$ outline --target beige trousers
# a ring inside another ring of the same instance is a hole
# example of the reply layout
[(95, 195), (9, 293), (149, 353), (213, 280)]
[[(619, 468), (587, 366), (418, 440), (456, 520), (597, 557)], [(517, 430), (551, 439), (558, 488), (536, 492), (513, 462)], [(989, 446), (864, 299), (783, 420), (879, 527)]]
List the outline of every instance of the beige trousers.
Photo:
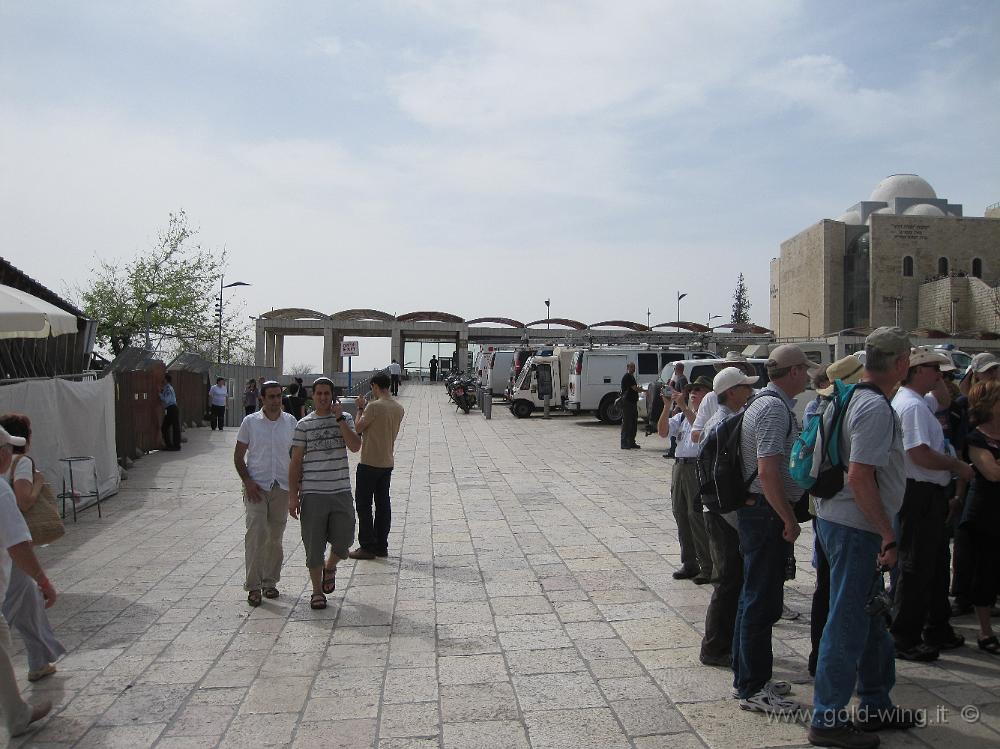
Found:
[(246, 577), (245, 591), (275, 587), (280, 579), (280, 573), (283, 561), (282, 539), (288, 517), (288, 492), (275, 484), (271, 490), (261, 490), (263, 501), (256, 503), (249, 502), (244, 496), (246, 515), (245, 554)]
[(4, 617), (0, 614), (0, 706), (6, 726), (11, 735), (15, 735), (25, 730), (30, 720), (32, 710), (20, 695), (11, 659), (13, 648), (8, 625)]

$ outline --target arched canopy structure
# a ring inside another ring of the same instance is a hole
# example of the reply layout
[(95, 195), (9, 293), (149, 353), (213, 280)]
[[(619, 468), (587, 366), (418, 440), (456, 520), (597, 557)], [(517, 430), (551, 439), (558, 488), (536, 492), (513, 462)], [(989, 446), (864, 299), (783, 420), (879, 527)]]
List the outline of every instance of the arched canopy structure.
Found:
[(733, 324), (731, 323), (718, 326), (715, 327), (718, 329), (730, 329), (736, 333), (748, 333), (756, 335), (764, 335), (773, 333), (770, 329), (751, 323), (745, 323)]
[(470, 325), (482, 323), (496, 323), (517, 328), (523, 328), (525, 327), (524, 323), (510, 318), (498, 317), (483, 317), (465, 321)]
[(327, 315), (318, 311), (302, 308), (285, 308), (274, 310), (260, 314), (260, 319), (283, 320), (313, 319), (320, 320), (326, 320), (331, 318)]
[(558, 325), (570, 328), (579, 331), (585, 330), (588, 326), (586, 324), (579, 321), (565, 318), (553, 318), (549, 319), (542, 319), (527, 323), (525, 327), (529, 327), (543, 324)]
[(448, 313), (437, 311), (417, 311), (400, 315), (396, 319), (401, 322), (414, 322), (419, 321), (432, 322), (453, 323), (460, 324), (465, 322), (462, 318)]
[(705, 325), (698, 323), (683, 321), (676, 321), (674, 322), (668, 322), (652, 326), (652, 329), (671, 327), (683, 329), (696, 333), (705, 333), (710, 332), (711, 329)]
[(331, 320), (342, 321), (372, 320), (388, 322), (395, 320), (394, 316), (378, 310), (370, 309), (351, 309), (341, 311), (331, 315)]
[(623, 328), (634, 331), (641, 332), (650, 331), (649, 327), (640, 323), (626, 320), (610, 320), (591, 324), (589, 328), (604, 327), (612, 327)]

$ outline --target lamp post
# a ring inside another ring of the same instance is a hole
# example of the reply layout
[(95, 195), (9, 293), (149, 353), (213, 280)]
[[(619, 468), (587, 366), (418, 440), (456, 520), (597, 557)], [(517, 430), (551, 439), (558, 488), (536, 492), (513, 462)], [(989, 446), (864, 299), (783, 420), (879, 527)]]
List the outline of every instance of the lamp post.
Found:
[(548, 331), (550, 327), (550, 299), (547, 298), (544, 302), (546, 306), (547, 310), (546, 317), (546, 325)]
[(807, 321), (807, 337), (811, 339), (811, 317), (809, 313), (797, 312), (793, 312), (792, 314), (797, 316), (804, 317)]
[(650, 329), (651, 315), (651, 311), (648, 307), (647, 310), (647, 329)]
[[(677, 294), (677, 322), (680, 323), (680, 301), (688, 295), (687, 293), (682, 293), (678, 291)], [(675, 328), (679, 333), (680, 329), (679, 325)]]
[(152, 350), (151, 345), (150, 333), (151, 319), (151, 311), (159, 306), (159, 301), (154, 301), (146, 304), (144, 312), (145, 330), (145, 348), (148, 352)]
[(224, 284), (224, 273), (220, 277), (220, 287), (218, 301), (216, 307), (216, 314), (218, 322), (218, 359), (217, 363), (221, 365), (222, 353), (222, 335), (223, 313), (223, 295), (224, 289), (241, 286), (250, 286), (251, 284), (245, 282), (239, 281), (228, 284)]
[(717, 314), (715, 315), (709, 314), (707, 321), (706, 327), (710, 328), (711, 330), (711, 321), (714, 319), (718, 319), (722, 317), (722, 316)]

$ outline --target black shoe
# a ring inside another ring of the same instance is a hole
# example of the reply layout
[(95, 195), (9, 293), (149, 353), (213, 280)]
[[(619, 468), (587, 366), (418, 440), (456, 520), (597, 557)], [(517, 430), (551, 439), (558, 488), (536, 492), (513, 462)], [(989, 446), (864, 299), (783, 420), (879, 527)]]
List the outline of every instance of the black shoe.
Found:
[(942, 639), (925, 639), (925, 643), (930, 647), (939, 651), (944, 651), (953, 650), (963, 646), (965, 642), (965, 637), (952, 631), (949, 636)]
[(699, 656), (699, 660), (703, 665), (710, 666), (730, 668), (732, 665), (732, 653), (727, 653), (714, 655), (710, 654), (702, 653)]
[(860, 731), (851, 724), (827, 728), (810, 726), (807, 735), (811, 745), (825, 747), (840, 747), (846, 749), (872, 749), (878, 746), (880, 741), (878, 736)]
[(873, 710), (869, 712), (863, 709), (859, 711), (858, 718), (855, 722), (855, 726), (862, 731), (870, 733), (885, 730), (905, 730), (916, 727), (918, 723), (915, 710), (894, 706), (887, 710)]
[(691, 580), (697, 585), (702, 585), (706, 584), (710, 582), (710, 578), (702, 575), (698, 574)]
[(689, 570), (682, 568), (675, 571), (672, 574), (673, 579), (682, 580), (694, 578), (699, 574), (697, 571)]
[(900, 648), (897, 644), (896, 649), (896, 659), (921, 662), (927, 662), (936, 660), (939, 656), (939, 650), (921, 642), (909, 648)]

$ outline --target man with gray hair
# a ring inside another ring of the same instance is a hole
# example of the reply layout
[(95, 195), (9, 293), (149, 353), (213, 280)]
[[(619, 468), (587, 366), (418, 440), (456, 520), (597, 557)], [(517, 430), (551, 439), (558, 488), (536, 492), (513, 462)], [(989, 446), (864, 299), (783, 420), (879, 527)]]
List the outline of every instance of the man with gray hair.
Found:
[[(902, 504), (905, 485), (902, 430), (888, 397), (909, 366), (910, 339), (905, 331), (895, 327), (881, 327), (866, 338), (863, 382), (857, 384), (841, 421), (840, 454), (849, 461), (843, 489), (829, 499), (816, 499), (818, 542), (829, 563), (830, 589), (829, 613), (820, 642), (814, 689), (814, 713), (808, 733), (809, 742), (820, 747), (876, 747), (880, 740), (869, 732), (887, 729), (906, 729), (916, 724), (912, 712), (894, 706), (889, 695), (895, 681), (894, 645), (887, 629), (882, 571), (895, 567), (898, 547), (892, 521)], [(852, 723), (846, 711), (857, 686), (860, 704), (856, 720)]]

